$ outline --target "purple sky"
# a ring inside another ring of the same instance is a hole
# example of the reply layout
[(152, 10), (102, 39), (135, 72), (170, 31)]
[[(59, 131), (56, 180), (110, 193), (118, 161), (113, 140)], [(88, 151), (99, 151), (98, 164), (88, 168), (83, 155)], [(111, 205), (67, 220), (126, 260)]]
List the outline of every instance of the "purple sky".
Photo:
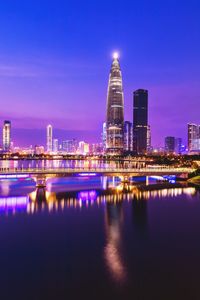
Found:
[(73, 137), (83, 140), (96, 142), (100, 140), (101, 127), (105, 117), (107, 85), (112, 52), (119, 49), (123, 79), (125, 99), (125, 119), (132, 121), (132, 93), (135, 89), (142, 88), (149, 90), (149, 120), (152, 130), (152, 142), (155, 146), (162, 145), (165, 136), (170, 135), (181, 137), (186, 141), (187, 129), (187, 122), (193, 122), (200, 123), (199, 111), (200, 91), (200, 62), (199, 58), (200, 48), (199, 34), (200, 30), (199, 12), (200, 4), (193, 0), (188, 3), (170, 0), (165, 3), (161, 1), (124, 1), (122, 6), (115, 1), (96, 3), (92, 1), (79, 1), (73, 2), (61, 0), (57, 2), (51, 1), (20, 1), (20, 5), (9, 0), (0, 5), (0, 101), (1, 105), (0, 120), (2, 124), (4, 119), (11, 120), (14, 130), (12, 136), (15, 145), (24, 145), (45, 143), (45, 127), (49, 122), (56, 128), (54, 136), (64, 140)]

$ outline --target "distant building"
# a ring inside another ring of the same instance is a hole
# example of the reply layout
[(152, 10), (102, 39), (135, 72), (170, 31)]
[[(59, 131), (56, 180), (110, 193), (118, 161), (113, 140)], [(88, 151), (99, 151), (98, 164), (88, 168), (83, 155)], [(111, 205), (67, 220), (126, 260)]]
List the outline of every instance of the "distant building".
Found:
[(175, 153), (175, 137), (169, 136), (165, 138), (165, 152), (168, 153)]
[[(23, 155), (33, 155), (37, 153), (38, 154), (44, 153), (44, 147), (45, 146), (35, 146), (35, 148), (33, 148), (32, 146), (30, 147), (23, 148), (17, 147), (14, 148), (15, 153), (17, 152)], [(39, 151), (39, 148), (36, 149), (36, 147), (41, 147)], [(43, 151), (41, 150), (42, 149), (43, 149)]]
[(4, 121), (3, 132), (3, 150), (7, 152), (10, 151), (11, 147), (11, 122), (7, 120)]
[(148, 120), (148, 91), (143, 89), (139, 89), (135, 91), (134, 90), (133, 97), (133, 151), (138, 154), (142, 154), (147, 152), (147, 140)]
[(182, 147), (182, 139), (180, 138), (175, 138), (175, 151), (177, 154), (181, 154), (183, 150)]
[(196, 139), (192, 140), (192, 151), (190, 152), (194, 151), (192, 152), (200, 152), (200, 139)]
[(89, 153), (89, 144), (84, 142), (85, 141), (80, 141), (79, 144), (78, 149), (78, 153), (84, 155)]
[(151, 140), (151, 129), (149, 124), (147, 127), (147, 152), (148, 152), (152, 151)]
[(103, 148), (103, 144), (101, 143), (93, 143), (89, 145), (89, 153), (92, 154), (96, 155), (97, 154), (102, 154), (104, 152)]
[(188, 151), (191, 152), (199, 152), (200, 150), (200, 125), (189, 123), (188, 126)]
[(106, 137), (106, 150), (108, 154), (121, 154), (123, 151), (124, 142), (123, 137), (124, 113), (124, 100), (122, 84), (122, 76), (120, 67), (117, 53), (114, 53), (113, 60), (110, 72), (109, 79), (107, 97), (107, 103), (106, 124), (106, 128), (107, 132)]
[(67, 153), (70, 154), (75, 154), (77, 152), (78, 144), (77, 140), (75, 139), (71, 139), (73, 140), (66, 140), (62, 142), (62, 151)]
[(35, 151), (34, 151), (36, 155), (38, 155), (43, 154), (45, 149), (44, 150), (44, 146), (40, 146), (36, 145), (35, 147)]
[(169, 136), (165, 138), (165, 153), (182, 154), (180, 153), (184, 152), (184, 149), (182, 144), (182, 140), (181, 138), (177, 138), (172, 136)]
[(106, 122), (104, 122), (103, 125), (102, 136), (103, 150), (105, 153), (106, 149), (106, 129), (107, 131), (106, 126)]
[(129, 152), (130, 152), (134, 149), (132, 148), (133, 142), (133, 132), (132, 123), (128, 121), (125, 121), (124, 124), (124, 151)]
[(52, 125), (48, 125), (47, 128), (47, 152), (49, 153), (53, 151), (53, 130)]
[(56, 153), (58, 152), (58, 146), (59, 148), (58, 143), (58, 139), (53, 139), (53, 152)]

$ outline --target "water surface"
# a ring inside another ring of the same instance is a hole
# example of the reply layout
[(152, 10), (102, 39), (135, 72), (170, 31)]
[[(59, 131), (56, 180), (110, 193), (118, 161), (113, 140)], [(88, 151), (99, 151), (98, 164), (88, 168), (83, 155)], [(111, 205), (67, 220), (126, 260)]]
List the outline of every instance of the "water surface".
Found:
[(53, 180), (49, 182), (46, 190), (35, 190), (34, 182), (29, 179), (0, 181), (0, 267), (1, 299), (8, 299), (168, 299), (200, 299), (199, 277), (200, 263), (200, 194), (196, 188), (187, 186), (158, 189), (140, 191), (138, 184), (133, 184), (129, 190), (123, 190), (117, 179), (99, 178), (65, 178)]

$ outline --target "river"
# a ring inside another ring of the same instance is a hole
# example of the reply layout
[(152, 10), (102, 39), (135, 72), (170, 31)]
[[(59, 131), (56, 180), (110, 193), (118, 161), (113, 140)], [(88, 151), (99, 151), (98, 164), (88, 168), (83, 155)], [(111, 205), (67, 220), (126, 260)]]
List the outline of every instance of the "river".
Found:
[[(144, 177), (133, 181), (131, 186), (122, 186), (116, 178), (97, 177), (93, 178), (77, 178), (70, 177), (49, 180), (46, 190), (42, 189), (36, 190), (34, 182), (30, 178), (1, 180), (0, 185), (0, 267), (1, 299), (107, 299), (200, 299), (199, 279), (200, 261), (200, 194), (198, 189), (192, 186), (164, 185), (158, 188), (154, 179), (146, 181)], [(149, 190), (147, 183), (151, 186)]]

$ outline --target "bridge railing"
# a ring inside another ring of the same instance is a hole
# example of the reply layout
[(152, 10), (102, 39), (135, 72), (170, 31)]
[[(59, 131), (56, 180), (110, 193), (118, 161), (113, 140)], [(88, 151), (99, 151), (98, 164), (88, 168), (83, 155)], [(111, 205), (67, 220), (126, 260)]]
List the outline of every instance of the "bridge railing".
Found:
[(24, 173), (28, 174), (35, 173), (91, 173), (143, 173), (188, 173), (193, 172), (196, 170), (193, 168), (186, 168), (178, 167), (180, 168), (162, 166), (161, 167), (157, 167), (155, 168), (151, 167), (135, 168), (120, 168), (100, 167), (94, 168), (96, 167), (88, 168), (90, 167), (85, 168), (79, 167), (81, 168), (69, 168), (65, 167), (57, 168), (4, 168), (0, 168), (0, 174), (20, 174)]

